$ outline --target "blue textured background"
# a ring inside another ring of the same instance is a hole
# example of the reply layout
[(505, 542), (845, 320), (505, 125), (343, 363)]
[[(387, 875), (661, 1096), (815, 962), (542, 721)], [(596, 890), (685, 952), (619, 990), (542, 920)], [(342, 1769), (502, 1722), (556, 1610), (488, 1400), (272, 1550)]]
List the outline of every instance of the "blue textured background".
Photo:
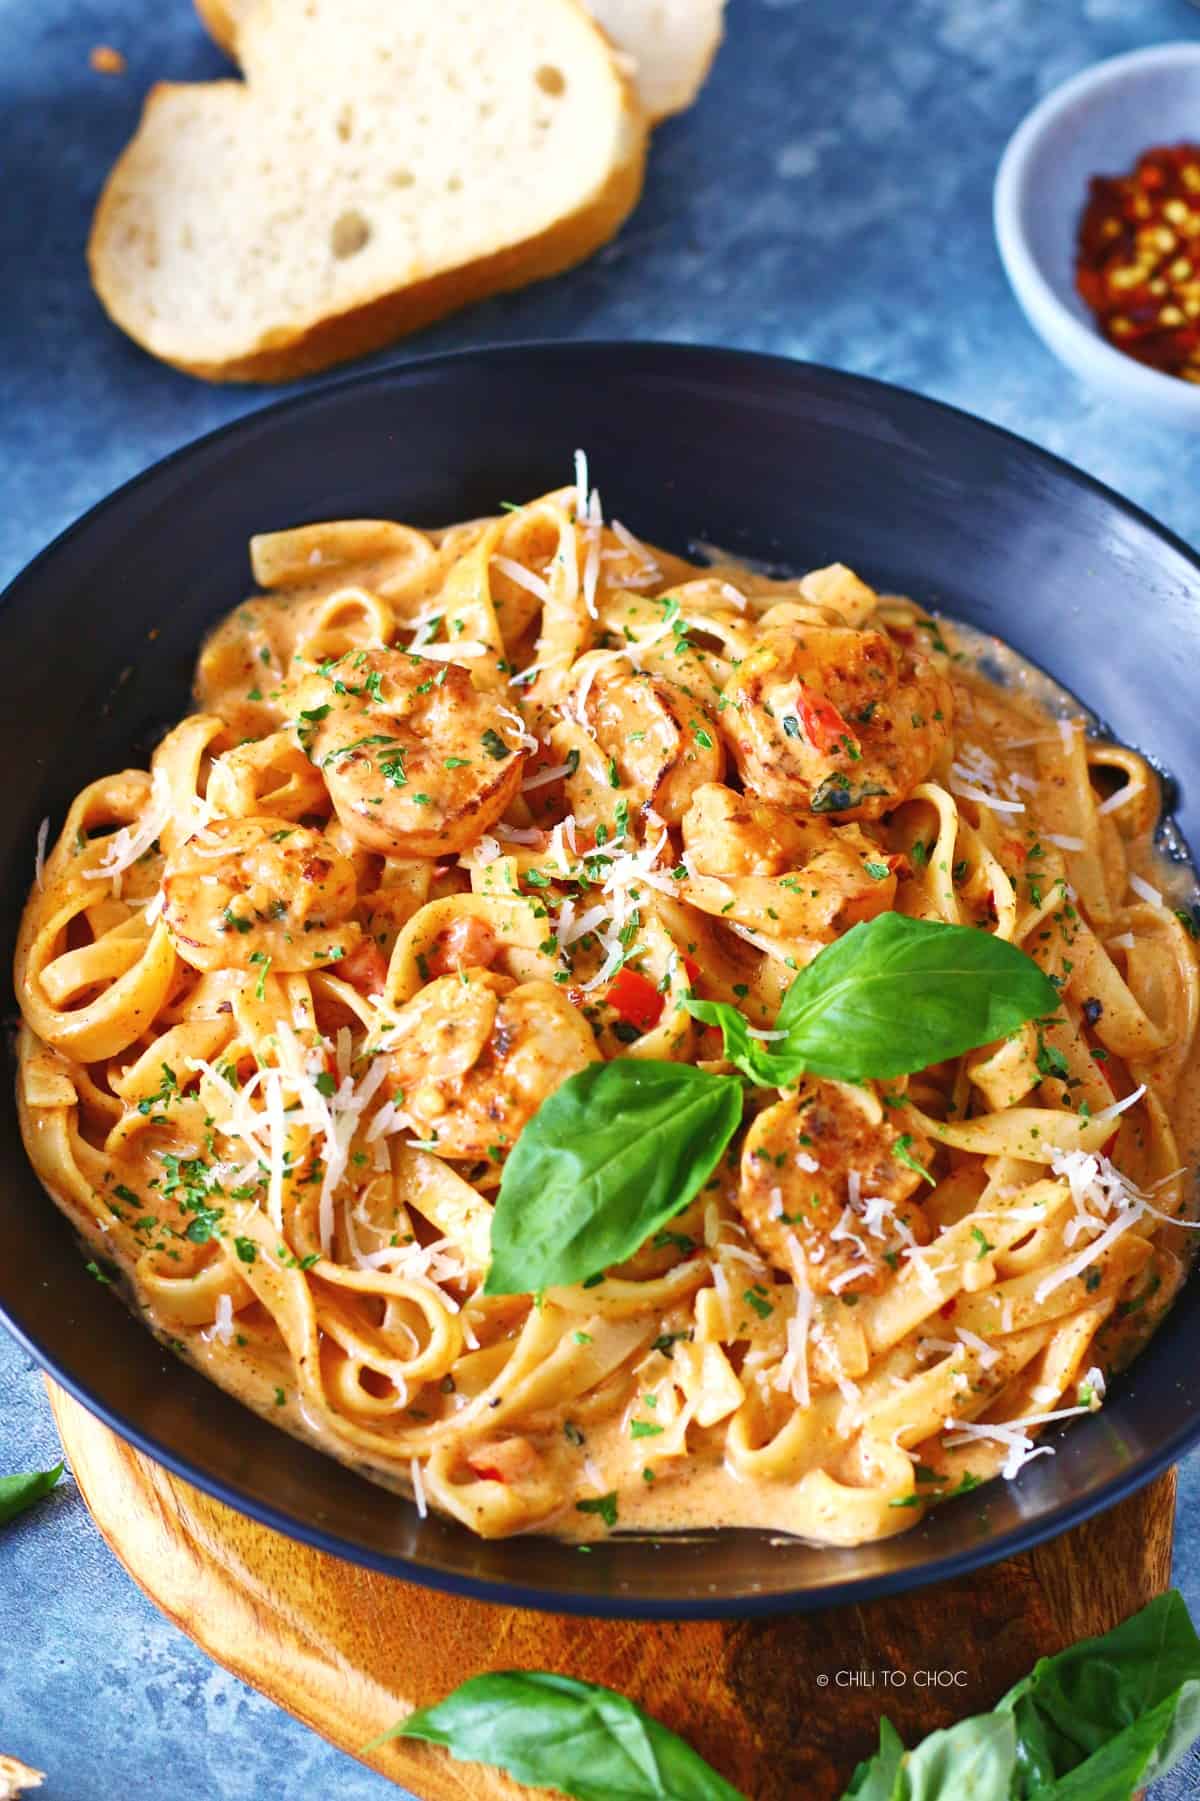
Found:
[[(1200, 540), (1200, 443), (1139, 422), (1078, 386), (1033, 339), (1008, 291), (991, 242), (990, 187), (999, 151), (1021, 115), (1048, 88), (1099, 57), (1200, 31), (1200, 15), (1180, 0), (731, 0), (728, 38), (699, 106), (657, 135), (644, 202), (617, 241), (584, 268), (553, 284), (493, 301), (424, 333), (387, 357), (536, 336), (654, 336), (765, 348), (869, 373), (944, 398), (1031, 437), (1108, 481), (1193, 541)], [(169, 450), (274, 396), (258, 390), (209, 388), (156, 365), (110, 328), (90, 292), (82, 259), (87, 223), (103, 174), (132, 130), (144, 91), (153, 80), (206, 78), (226, 69), (181, 0), (0, 0), (0, 270), (0, 583), (89, 504)], [(245, 1801), (319, 1795), (343, 1801), (378, 1801), (399, 1791), (338, 1753), (212, 1664), (148, 1604), (104, 1549), (70, 1483), (0, 1536), (0, 1745), (51, 1772), (46, 1801)], [(56, 1443), (39, 1378), (12, 1342), (0, 1337), (0, 1471), (53, 1463)], [(1200, 1453), (1182, 1472), (1177, 1578), (1200, 1621)], [(89, 49), (110, 42), (129, 58), (125, 76), (108, 79), (89, 70)], [(1155, 1801), (1200, 1794), (1200, 1758), (1155, 1791)]]

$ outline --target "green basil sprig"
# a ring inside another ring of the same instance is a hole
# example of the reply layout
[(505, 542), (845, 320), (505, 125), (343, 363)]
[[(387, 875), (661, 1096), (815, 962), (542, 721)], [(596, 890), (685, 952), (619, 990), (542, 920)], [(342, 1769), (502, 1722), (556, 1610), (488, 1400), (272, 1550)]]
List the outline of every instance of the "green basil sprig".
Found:
[(1058, 993), (1034, 961), (1013, 945), (979, 929), (913, 919), (890, 911), (856, 927), (828, 946), (798, 974), (782, 1001), (774, 1030), (784, 1036), (764, 1041), (751, 1037), (744, 1017), (729, 1004), (690, 1000), (684, 1003), (693, 1016), (723, 1029), (726, 1058), (757, 1084), (787, 1086), (806, 1072), (836, 1080), (888, 1079), (915, 1072), (1005, 1036), (1029, 1019), (1057, 1011)]
[(744, 1799), (681, 1739), (620, 1694), (596, 1684), (541, 1671), (509, 1671), (471, 1678), (441, 1702), (412, 1714), (365, 1750), (397, 1737), (417, 1738), (446, 1748), (456, 1759), (500, 1766), (521, 1783), (556, 1790), (579, 1801), (740, 1801)]
[(1044, 1658), (1004, 1696), (990, 1714), (973, 1716), (930, 1736), (908, 1753), (888, 1720), (881, 1720), (880, 1750), (856, 1769), (843, 1801), (955, 1801), (968, 1793), (974, 1801), (1129, 1801), (1136, 1790), (1164, 1775), (1181, 1760), (1200, 1732), (1200, 1644), (1180, 1594), (1171, 1590), (1106, 1635), (1080, 1642), (1054, 1657)]
[[(907, 1750), (888, 1718), (880, 1721), (880, 1751), (857, 1767), (841, 1801), (1073, 1801), (1130, 1801), (1135, 1791), (1178, 1765), (1200, 1733), (1200, 1644), (1180, 1594), (1171, 1590), (1112, 1631), (1041, 1660), (989, 1713), (970, 1717)], [(598, 1685), (540, 1671), (509, 1671), (472, 1678), (440, 1703), (412, 1714), (363, 1750), (406, 1736), (444, 1747), (457, 1759), (497, 1765), (528, 1786), (555, 1789), (577, 1801), (744, 1801), (736, 1791), (680, 1739), (624, 1697)]]
[[(493, 1214), (487, 1294), (529, 1293), (588, 1280), (627, 1258), (692, 1199), (717, 1167), (742, 1119), (741, 1081), (671, 1062), (619, 1059), (587, 1066), (548, 1097), (521, 1133), (507, 1161)], [(757, 1085), (788, 1086), (804, 1072), (851, 1082), (904, 1075), (1006, 1035), (1027, 1020), (1056, 1010), (1058, 993), (1032, 960), (1005, 942), (977, 930), (886, 915), (858, 926), (819, 953), (788, 989), (778, 1015), (779, 1039), (755, 1039), (742, 1013), (725, 1003), (686, 1001), (694, 1016), (723, 1028), (727, 1060)]]
[(64, 1464), (60, 1463), (48, 1471), (20, 1473), (8, 1476), (0, 1476), (0, 1525), (6, 1524), (52, 1490), (63, 1473)]
[(490, 1265), (485, 1284), (486, 1294), (528, 1293), (584, 1281), (628, 1257), (681, 1209), (710, 1177), (742, 1118), (742, 1086), (738, 1078), (716, 1076), (685, 1064), (633, 1059), (587, 1065), (549, 1096), (520, 1135), (506, 1165), (492, 1220)]

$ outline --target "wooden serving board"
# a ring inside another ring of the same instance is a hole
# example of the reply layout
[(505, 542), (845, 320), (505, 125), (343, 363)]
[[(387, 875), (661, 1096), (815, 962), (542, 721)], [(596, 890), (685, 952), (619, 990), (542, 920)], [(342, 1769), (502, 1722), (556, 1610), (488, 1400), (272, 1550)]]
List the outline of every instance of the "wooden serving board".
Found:
[[(64, 1450), (93, 1517), (112, 1550), (151, 1599), (213, 1658), (352, 1755), (412, 1709), (440, 1698), (468, 1676), (496, 1668), (545, 1668), (606, 1683), (629, 1695), (685, 1737), (752, 1801), (836, 1801), (856, 1761), (875, 1747), (879, 1714), (888, 1712), (906, 1741), (990, 1705), (1043, 1654), (1109, 1629), (1169, 1585), (1176, 1484), (1174, 1470), (1109, 1512), (1044, 1546), (960, 1580), (873, 1603), (814, 1615), (749, 1621), (662, 1623), (597, 1621), (502, 1608), (440, 1594), (359, 1568), (285, 1538), (215, 1502), (124, 1443), (61, 1390), (47, 1383)], [(426, 1801), (509, 1801), (528, 1792), (485, 1766), (460, 1764), (431, 1747), (398, 1741), (363, 1759)], [(918, 1686), (918, 1672), (963, 1672), (952, 1686)], [(855, 1687), (837, 1684), (838, 1671), (865, 1673)]]

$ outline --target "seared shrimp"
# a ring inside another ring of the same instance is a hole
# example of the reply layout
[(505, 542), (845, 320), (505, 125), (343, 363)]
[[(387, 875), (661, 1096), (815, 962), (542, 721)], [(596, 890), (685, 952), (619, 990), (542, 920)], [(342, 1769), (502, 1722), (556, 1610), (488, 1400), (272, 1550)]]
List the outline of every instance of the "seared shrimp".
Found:
[(832, 827), (825, 819), (793, 815), (779, 805), (744, 796), (716, 783), (699, 787), (682, 822), (682, 836), (692, 872), (680, 891), (686, 900), (719, 917), (782, 937), (828, 940), (861, 921), (872, 918), (893, 906), (897, 881), (887, 854), (855, 824)]
[(813, 626), (771, 630), (734, 672), (725, 688), (721, 723), (746, 785), (761, 797), (844, 819), (876, 819), (899, 804), (929, 773), (950, 732), (952, 701), (949, 684), (920, 653), (898, 647), (882, 631)]
[(323, 775), (338, 817), (363, 848), (394, 856), (441, 856), (463, 850), (500, 817), (519, 788), (524, 760), (519, 748), (523, 730), (519, 715), (474, 688), (466, 668), (391, 650), (371, 649), (348, 656), (306, 678), (298, 690), (295, 728), (303, 748)]
[[(621, 789), (643, 809), (652, 809), (666, 824), (677, 824), (696, 789), (702, 784), (719, 780), (724, 769), (724, 748), (714, 719), (697, 700), (665, 678), (641, 674), (605, 672), (598, 676), (587, 694), (584, 712), (595, 739), (615, 770)], [(592, 810), (586, 770), (568, 779), (567, 790), (572, 808), (581, 813)]]
[(817, 850), (827, 848), (834, 837), (833, 828), (823, 819), (797, 816), (793, 811), (749, 794), (741, 794), (721, 784), (711, 781), (696, 788), (682, 823), (683, 840), (694, 866), (703, 874), (727, 876), (774, 876), (802, 866)]
[(550, 983), (535, 981), (520, 983), (476, 968), (430, 981), (400, 1012), (396, 1046), (390, 1053), (390, 1074), (399, 1091), (395, 1104), (412, 1119), (419, 1133), (444, 1157), (472, 1159), (503, 1156), (545, 1098), (585, 1064), (601, 1059), (590, 1027), (562, 993)]
[(267, 958), (276, 972), (294, 972), (328, 966), (356, 949), (362, 928), (348, 919), (358, 900), (353, 866), (321, 832), (271, 817), (214, 820), (201, 834), (191, 836), (167, 861), (163, 877), (164, 917), (179, 956), (202, 971), (262, 965)]
[(913, 1197), (923, 1178), (916, 1164), (924, 1164), (930, 1151), (927, 1141), (914, 1135), (904, 1139), (880, 1112), (879, 1103), (869, 1091), (818, 1079), (809, 1079), (758, 1115), (745, 1139), (736, 1204), (757, 1247), (774, 1265), (792, 1272), (795, 1261), (793, 1240), (804, 1254), (808, 1282), (815, 1292), (878, 1292), (889, 1272), (883, 1253), (895, 1256), (905, 1245), (927, 1242), (931, 1232)]

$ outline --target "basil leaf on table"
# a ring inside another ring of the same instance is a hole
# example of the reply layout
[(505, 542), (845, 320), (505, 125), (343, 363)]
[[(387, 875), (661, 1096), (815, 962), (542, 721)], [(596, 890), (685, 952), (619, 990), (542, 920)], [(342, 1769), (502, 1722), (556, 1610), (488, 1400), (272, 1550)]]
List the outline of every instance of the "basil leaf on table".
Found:
[(64, 1464), (60, 1463), (50, 1470), (39, 1472), (28, 1472), (0, 1477), (0, 1525), (6, 1524), (52, 1490), (63, 1473)]
[(996, 1712), (967, 1718), (950, 1728), (933, 1732), (903, 1760), (901, 1786), (894, 1791), (906, 1801), (977, 1801), (1013, 1801), (1012, 1779), (1016, 1764), (1016, 1734), (1011, 1716)]
[(491, 1226), (491, 1263), (485, 1283), (485, 1294), (521, 1294), (582, 1282), (630, 1256), (689, 1201), (714, 1171), (741, 1119), (743, 1089), (738, 1078), (716, 1076), (688, 1065), (653, 1060), (620, 1059), (586, 1066), (549, 1096), (521, 1133), (504, 1169)]
[(1052, 1657), (1044, 1658), (1000, 1700), (996, 1709), (932, 1734), (907, 1754), (889, 1720), (881, 1720), (880, 1750), (856, 1770), (842, 1801), (958, 1801), (968, 1793), (974, 1801), (1129, 1801), (1135, 1791), (1169, 1772), (1200, 1735), (1200, 1644), (1180, 1594), (1171, 1590), (1106, 1635), (1083, 1641)]
[(626, 1698), (603, 1686), (541, 1671), (511, 1671), (482, 1675), (468, 1680), (441, 1702), (414, 1713), (364, 1750), (398, 1737), (416, 1738), (446, 1748), (456, 1759), (497, 1765), (524, 1784), (557, 1790), (577, 1801), (740, 1801), (744, 1799), (681, 1739)]
[(799, 973), (783, 998), (774, 1029), (784, 1035), (768, 1041), (752, 1039), (737, 1009), (718, 1003), (685, 1001), (688, 1011), (723, 1027), (727, 1058), (755, 1082), (786, 1086), (804, 1073), (849, 1082), (900, 1077), (1006, 1036), (1029, 1019), (1056, 1012), (1059, 994), (1035, 962), (1017, 947), (981, 930), (886, 913), (855, 927), (825, 948)]
[(856, 1768), (841, 1801), (893, 1801), (898, 1791), (899, 1777), (905, 1750), (903, 1742), (890, 1720), (885, 1715), (879, 1720), (880, 1742), (879, 1750), (870, 1758), (861, 1762)]
[(1180, 1760), (1200, 1731), (1200, 1643), (1181, 1595), (1171, 1590), (1106, 1635), (1079, 1643), (1054, 1657), (1043, 1659), (998, 1705), (1012, 1712), (1017, 1728), (1021, 1781), (1013, 1793), (1022, 1801), (1043, 1795), (1049, 1785), (1057, 1801), (1123, 1801), (1135, 1789), (1158, 1778)]

